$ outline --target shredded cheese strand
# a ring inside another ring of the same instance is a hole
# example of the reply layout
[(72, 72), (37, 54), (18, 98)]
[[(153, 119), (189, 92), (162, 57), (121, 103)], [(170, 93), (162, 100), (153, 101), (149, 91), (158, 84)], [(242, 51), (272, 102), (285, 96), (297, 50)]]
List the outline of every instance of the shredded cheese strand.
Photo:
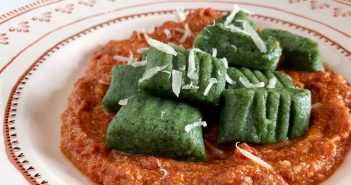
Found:
[(206, 127), (207, 125), (206, 121), (197, 121), (199, 122), (195, 122), (191, 124), (189, 124), (185, 126), (185, 131), (188, 133), (189, 132), (196, 127), (201, 126)]
[(199, 86), (197, 86), (193, 85), (193, 82), (190, 82), (190, 84), (185, 84), (187, 85), (182, 86), (182, 89), (196, 89), (194, 90), (199, 89)]
[(234, 48), (234, 52), (237, 52), (237, 47), (234, 45), (232, 45), (230, 46)]
[(167, 68), (168, 65), (163, 65), (165, 66), (157, 66), (149, 69), (145, 71), (141, 79), (139, 79), (139, 83), (143, 82), (145, 80), (149, 79), (155, 75), (160, 71), (161, 71), (166, 68)]
[(264, 82), (260, 82), (256, 84), (253, 84), (248, 81), (248, 79), (240, 77), (239, 76), (239, 81), (247, 88), (258, 88), (263, 87), (265, 86)]
[(215, 83), (219, 83), (218, 82), (216, 78), (210, 78), (209, 81), (209, 83), (204, 92), (204, 95), (207, 96), (210, 90)]
[(166, 36), (168, 40), (169, 39), (172, 38), (172, 34), (170, 30), (168, 29), (164, 29), (163, 32)]
[(129, 61), (129, 57), (127, 57), (120, 55), (114, 55), (113, 58), (118, 61), (124, 62), (128, 62)]
[(236, 25), (231, 24), (230, 25), (226, 25), (225, 28), (229, 29), (230, 31), (236, 33), (234, 32), (238, 32), (248, 35), (250, 35), (250, 33), (246, 32), (248, 31), (243, 30), (238, 27), (234, 26)]
[(220, 59), (224, 65), (227, 70), (229, 67), (227, 59), (225, 57)]
[(181, 72), (177, 70), (172, 70), (172, 90), (177, 97), (179, 97), (180, 91), (181, 91), (182, 79), (182, 72)]
[(184, 12), (184, 8), (177, 8), (176, 10), (177, 16), (180, 22), (182, 22), (186, 20), (187, 13)]
[(163, 110), (161, 113), (161, 120), (165, 119), (164, 118), (164, 116), (165, 112)]
[(118, 104), (123, 106), (127, 105), (128, 101), (128, 99), (121, 99), (123, 100), (119, 100)]
[(312, 104), (311, 108), (312, 106), (312, 109), (315, 109), (321, 106), (322, 104), (319, 102)]
[(266, 44), (264, 42), (257, 33), (251, 25), (250, 25), (247, 21), (243, 23), (243, 27), (245, 31), (249, 33), (254, 42), (260, 51), (264, 53), (267, 52)]
[(163, 174), (163, 176), (159, 179), (164, 179), (168, 174), (167, 170), (164, 169), (161, 164), (158, 158), (157, 160), (157, 165), (159, 168), (159, 169)]
[(148, 50), (150, 48), (147, 47), (143, 47), (145, 48), (141, 48), (137, 49), (137, 53), (140, 54), (142, 54), (142, 52)]
[(236, 82), (232, 80), (228, 74), (226, 74), (225, 77), (226, 82), (232, 85), (234, 85)]
[(165, 53), (170, 54), (174, 56), (177, 56), (177, 53), (174, 48), (167, 44), (161, 42), (157, 40), (153, 39), (150, 37), (144, 32), (144, 36), (148, 44), (153, 47)]
[(277, 78), (276, 77), (272, 77), (269, 81), (268, 86), (267, 84), (267, 88), (275, 88), (277, 82)]
[(240, 10), (239, 6), (236, 4), (234, 4), (233, 7), (233, 9), (231, 13), (227, 16), (225, 21), (224, 24), (224, 25), (228, 25), (231, 24), (235, 17), (235, 16)]
[(179, 41), (180, 43), (184, 43), (187, 39), (187, 38), (191, 37), (192, 33), (192, 32), (189, 27), (188, 23), (186, 23), (184, 29), (184, 33), (182, 37)]
[(143, 66), (147, 64), (147, 60), (148, 59), (137, 62), (134, 62), (130, 64), (131, 66), (136, 67)]
[(217, 56), (217, 48), (212, 48), (212, 56), (215, 57)]
[(266, 162), (249, 152), (239, 147), (238, 144), (240, 142), (238, 142), (235, 144), (236, 148), (237, 149), (238, 149), (240, 153), (244, 155), (246, 157), (256, 163), (268, 169), (273, 169), (271, 165), (270, 165)]
[(188, 61), (188, 65), (187, 76), (191, 79), (196, 80), (198, 79), (198, 75), (196, 75), (195, 70), (196, 70), (195, 61), (195, 50), (193, 49), (192, 48), (189, 52)]

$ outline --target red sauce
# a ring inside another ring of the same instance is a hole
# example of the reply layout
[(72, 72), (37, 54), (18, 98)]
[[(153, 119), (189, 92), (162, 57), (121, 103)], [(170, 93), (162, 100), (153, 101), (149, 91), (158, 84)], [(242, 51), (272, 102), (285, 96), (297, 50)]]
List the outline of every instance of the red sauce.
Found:
[[(250, 146), (242, 143), (241, 148), (249, 151), (261, 158), (272, 166), (273, 170), (267, 169), (242, 156), (235, 149), (234, 143), (230, 146), (215, 146), (216, 123), (211, 123), (205, 131), (206, 149), (208, 158), (207, 162), (196, 163), (179, 161), (151, 156), (135, 156), (112, 150), (107, 149), (105, 145), (106, 130), (114, 115), (104, 112), (101, 102), (108, 88), (111, 78), (111, 71), (112, 67), (123, 63), (114, 60), (112, 56), (117, 55), (129, 56), (131, 50), (136, 57), (141, 57), (136, 50), (148, 46), (143, 38), (139, 39), (135, 31), (130, 39), (118, 41), (110, 41), (106, 46), (96, 53), (89, 65), (84, 76), (76, 82), (74, 89), (68, 100), (68, 107), (62, 115), (61, 136), (62, 134), (61, 148), (63, 152), (72, 163), (92, 180), (98, 184), (193, 184), (292, 184), (317, 184), (328, 178), (338, 167), (349, 150), (350, 146), (351, 117), (350, 113), (351, 103), (351, 88), (340, 75), (335, 74), (327, 67), (327, 71), (314, 73), (282, 70), (290, 75), (297, 86), (312, 90), (312, 102), (321, 104), (313, 108), (309, 131), (302, 137), (296, 140), (270, 145)], [(187, 48), (191, 47), (195, 35), (207, 25), (223, 14), (210, 9), (198, 9), (189, 15), (184, 23), (166, 22), (161, 26), (156, 28), (151, 37), (164, 42), (171, 42), (182, 45)], [(184, 43), (179, 43), (182, 33), (174, 32), (174, 28), (183, 28), (186, 22), (194, 34)], [(163, 179), (163, 173), (157, 164), (157, 159), (169, 174)], [(167, 28), (173, 32), (173, 37), (169, 39), (162, 31)]]

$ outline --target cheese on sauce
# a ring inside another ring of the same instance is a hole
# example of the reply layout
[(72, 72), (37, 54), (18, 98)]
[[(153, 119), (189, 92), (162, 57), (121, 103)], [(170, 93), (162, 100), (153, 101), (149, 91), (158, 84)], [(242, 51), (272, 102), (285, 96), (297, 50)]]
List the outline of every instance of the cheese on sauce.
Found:
[(161, 164), (158, 158), (157, 161), (157, 165), (159, 168), (159, 169), (163, 174), (163, 176), (159, 179), (162, 179), (166, 177), (167, 175), (168, 177), (168, 173), (167, 170), (164, 169)]
[(161, 42), (157, 40), (153, 39), (150, 37), (145, 33), (144, 32), (144, 36), (148, 44), (153, 47), (165, 53), (170, 54), (174, 56), (177, 56), (177, 53), (174, 48), (167, 44)]
[(168, 29), (164, 29), (163, 32), (166, 36), (168, 40), (169, 39), (172, 38), (172, 34), (170, 30)]
[(240, 153), (254, 162), (268, 169), (273, 169), (272, 166), (267, 163), (261, 159), (256, 156), (245, 150), (240, 148), (238, 145), (239, 142), (238, 142), (235, 144), (236, 148), (237, 149), (238, 149)]
[(321, 106), (322, 104), (318, 102), (313, 104), (312, 104), (311, 108), (312, 106), (312, 109), (315, 109)]
[(192, 32), (189, 27), (188, 23), (186, 23), (184, 29), (184, 33), (182, 37), (179, 41), (180, 43), (184, 43), (187, 39), (187, 38), (191, 37), (192, 33)]

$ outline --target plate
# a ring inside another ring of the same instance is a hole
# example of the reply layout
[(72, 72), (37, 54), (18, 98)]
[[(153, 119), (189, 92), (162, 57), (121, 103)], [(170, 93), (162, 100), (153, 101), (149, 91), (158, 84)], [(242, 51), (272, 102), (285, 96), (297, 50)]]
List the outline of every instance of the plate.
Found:
[[(60, 138), (60, 115), (65, 108), (68, 95), (72, 91), (74, 82), (82, 76), (92, 53), (111, 39), (117, 40), (130, 37), (132, 31), (159, 25), (168, 20), (178, 21), (174, 10), (179, 7), (185, 8), (187, 12), (200, 7), (210, 7), (217, 10), (230, 11), (233, 1), (198, 1), (194, 0), (166, 1), (136, 1), (124, 2), (112, 0), (73, 0), (69, 1), (59, 0), (46, 0), (36, 2), (17, 9), (0, 16), (0, 50), (1, 56), (0, 65), (1, 113), (4, 117), (3, 132), (0, 136), (4, 141), (4, 151), (0, 151), (0, 157), (6, 159), (5, 164), (1, 167), (10, 185), (14, 182), (36, 184), (68, 184), (73, 185), (93, 184), (64, 157), (59, 148)], [(284, 0), (280, 1), (270, 0), (267, 1), (236, 1), (241, 7), (254, 11), (253, 20), (262, 27), (271, 27), (284, 29), (310, 37), (314, 38), (320, 43), (322, 50), (322, 60), (351, 83), (351, 31), (351, 2), (346, 0), (320, 1)], [(327, 180), (324, 185), (338, 184), (343, 185), (351, 184), (351, 180), (347, 175), (351, 166), (351, 154), (349, 154), (334, 175)], [(23, 176), (19, 177), (18, 172)]]

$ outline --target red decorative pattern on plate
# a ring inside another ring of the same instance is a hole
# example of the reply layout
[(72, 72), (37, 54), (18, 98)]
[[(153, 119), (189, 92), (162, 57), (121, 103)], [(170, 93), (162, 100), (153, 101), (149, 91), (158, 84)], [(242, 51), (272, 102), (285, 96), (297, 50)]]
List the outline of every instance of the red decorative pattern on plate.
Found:
[(0, 45), (8, 45), (9, 44), (7, 34), (5, 33), (1, 33), (0, 36)]
[(29, 27), (30, 29), (29, 22), (27, 21), (19, 23), (18, 23), (17, 27), (10, 27), (9, 30), (11, 32), (29, 32)]
[[(322, 2), (318, 0), (309, 0), (310, 8), (311, 10), (326, 9), (332, 9), (332, 15), (335, 17), (344, 17), (351, 16), (351, 10), (346, 10), (343, 8), (337, 7), (332, 5), (328, 2), (322, 1), (324, 2)], [(308, 3), (307, 0), (289, 0), (288, 2), (291, 4), (298, 3)], [(346, 3), (335, 0), (333, 1), (336, 2), (344, 4)], [(350, 4), (345, 4), (347, 5), (349, 5)]]
[(31, 19), (34, 21), (45, 22), (50, 22), (52, 15), (51, 17), (51, 12), (45, 12), (43, 13), (39, 16), (35, 16)]
[(56, 8), (55, 11), (57, 12), (71, 14), (73, 12), (74, 8), (74, 4), (68, 4), (63, 7)]
[(63, 1), (64, 0), (40, 0), (23, 6), (13, 10), (5, 13), (0, 16), (0, 25), (22, 14), (38, 8), (45, 6)]
[(94, 0), (82, 0), (78, 2), (78, 4), (90, 7), (94, 7), (94, 6), (96, 3), (96, 1)]

